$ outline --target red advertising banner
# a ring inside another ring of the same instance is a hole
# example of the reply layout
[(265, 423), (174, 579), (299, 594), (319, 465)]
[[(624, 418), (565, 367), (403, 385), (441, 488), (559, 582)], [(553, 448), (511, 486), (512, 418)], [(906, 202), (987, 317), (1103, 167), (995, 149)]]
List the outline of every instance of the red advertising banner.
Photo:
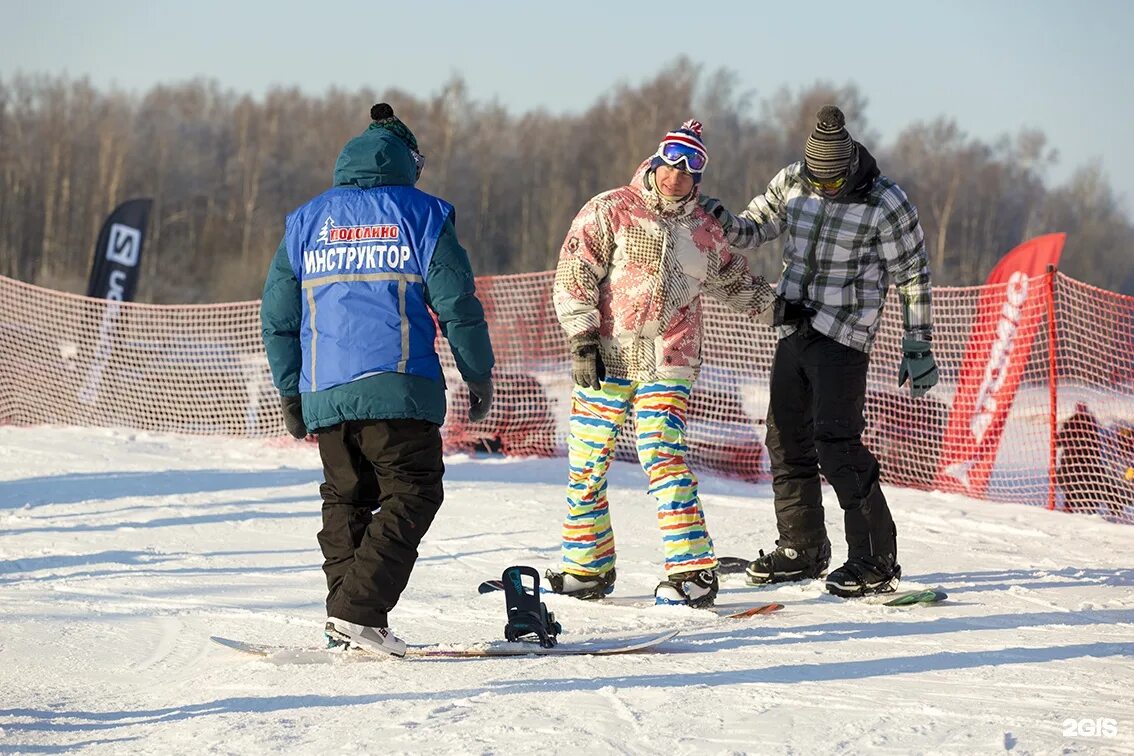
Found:
[(1058, 265), (1066, 235), (1058, 233), (1038, 237), (1020, 245), (1006, 254), (989, 275), (978, 304), (944, 438), (936, 486), (944, 490), (964, 493), (976, 497), (984, 497), (992, 474), (1005, 424), (1024, 370), (1028, 362), (1036, 331), (1047, 312), (1051, 289), (1045, 282), (1048, 266)]

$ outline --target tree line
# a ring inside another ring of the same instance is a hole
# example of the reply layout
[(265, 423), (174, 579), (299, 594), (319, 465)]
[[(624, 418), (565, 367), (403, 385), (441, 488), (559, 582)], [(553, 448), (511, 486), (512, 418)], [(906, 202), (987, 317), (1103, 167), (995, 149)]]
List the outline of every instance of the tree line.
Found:
[[(819, 106), (832, 101), (846, 112), (849, 131), (875, 154), (884, 173), (899, 182), (919, 208), (936, 285), (979, 285), (1000, 256), (1025, 239), (1057, 230), (1069, 233), (1062, 269), (1071, 276), (1110, 289), (1131, 277), (1134, 230), (1098, 164), (1081, 166), (1064, 185), (1050, 187), (1043, 177), (1058, 156), (1040, 130), (1025, 130), (990, 143), (971, 138), (949, 114), (913, 122), (884, 145), (869, 124), (867, 99), (854, 84), (817, 83), (797, 91), (786, 88), (763, 98), (739, 88), (735, 72), (709, 70), (681, 57), (641, 84), (618, 84), (579, 114), (552, 114), (542, 109), (514, 115), (498, 102), (473, 102), (460, 76), (425, 98), (394, 88), (308, 94), (294, 88), (276, 88), (258, 98), (224, 89), (214, 80), (158, 85), (140, 94), (100, 90), (83, 79), (21, 74), (0, 79), (0, 274), (45, 286), (83, 293), (98, 229), (110, 210), (124, 199), (142, 196), (154, 198), (137, 299), (157, 303), (206, 303), (257, 298), (287, 212), (330, 185), (334, 161), (344, 142), (367, 126), (372, 103), (386, 100), (415, 133), (427, 161), (419, 187), (456, 205), (458, 234), (479, 274), (532, 272), (553, 267), (570, 221), (583, 203), (597, 193), (626, 183), (641, 160), (653, 152), (662, 134), (693, 115), (703, 122), (711, 159), (702, 188), (738, 212), (785, 165), (799, 158)], [(777, 250), (753, 257), (757, 271), (773, 279), (780, 273)]]

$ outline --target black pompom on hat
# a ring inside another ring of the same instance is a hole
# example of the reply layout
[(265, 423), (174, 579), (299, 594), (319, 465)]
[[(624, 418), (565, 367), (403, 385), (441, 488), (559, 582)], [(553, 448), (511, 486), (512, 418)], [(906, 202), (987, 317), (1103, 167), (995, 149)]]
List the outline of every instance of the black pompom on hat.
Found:
[(386, 102), (374, 104), (370, 111), (370, 115), (375, 124), (387, 129), (397, 136), (415, 153), (420, 154), (417, 141), (411, 130), (395, 115), (392, 107)]

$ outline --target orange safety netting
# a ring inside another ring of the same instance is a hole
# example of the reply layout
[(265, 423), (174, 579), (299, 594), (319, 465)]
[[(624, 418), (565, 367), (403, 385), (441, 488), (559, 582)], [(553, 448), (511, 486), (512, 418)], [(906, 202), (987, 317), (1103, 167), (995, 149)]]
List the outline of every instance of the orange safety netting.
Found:
[[(177, 306), (108, 302), (47, 290), (0, 276), (0, 423), (127, 427), (152, 431), (276, 438), (285, 432), (261, 341), (257, 302)], [(1000, 438), (983, 498), (1098, 513), (1134, 523), (1134, 300), (1056, 274), (1032, 280), (1055, 295), (1027, 305), (1044, 309)], [(566, 343), (550, 306), (553, 272), (477, 279), (497, 357), (495, 403), (487, 421), (471, 426), (465, 419), (468, 397), (445, 344), (438, 344), (449, 387), (449, 418), (444, 430), (448, 451), (480, 448), (516, 455), (564, 455), (571, 383)], [(902, 317), (893, 291), (871, 356), (864, 440), (881, 461), (885, 484), (964, 491), (964, 486), (942, 476), (942, 445), (966, 350), (997, 345), (1004, 334), (977, 315), (979, 301), (993, 286), (934, 290), (935, 350), (942, 382), (924, 398), (915, 401), (897, 387)], [(693, 390), (688, 426), (691, 465), (757, 481), (770, 478), (762, 440), (775, 335), (709, 300), (705, 316), (704, 368)], [(635, 459), (629, 432), (619, 439), (618, 457)]]

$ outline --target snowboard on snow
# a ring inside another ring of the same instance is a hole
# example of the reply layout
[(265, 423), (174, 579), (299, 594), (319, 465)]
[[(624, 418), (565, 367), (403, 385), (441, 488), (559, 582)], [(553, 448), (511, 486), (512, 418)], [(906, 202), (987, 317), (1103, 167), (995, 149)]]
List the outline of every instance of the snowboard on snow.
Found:
[[(740, 606), (732, 605), (709, 607), (700, 611), (709, 611), (726, 618), (738, 619), (773, 613), (784, 608), (784, 604), (776, 603), (766, 603)], [(593, 599), (597, 603), (603, 603), (624, 606), (630, 606), (644, 608), (658, 606), (654, 602), (641, 598), (631, 598), (608, 596), (600, 599)], [(478, 593), (485, 594), (505, 590), (503, 580), (485, 580), (478, 587)], [(551, 589), (540, 586), (539, 591), (545, 594), (552, 594)]]
[[(887, 594), (878, 594), (862, 597), (858, 600), (864, 600), (868, 603), (875, 603), (887, 606), (909, 606), (921, 604), (933, 604), (941, 602), (948, 598), (947, 593), (939, 588), (911, 590)], [(747, 566), (751, 561), (743, 558), (725, 556), (718, 558), (719, 565), (718, 572), (723, 575), (738, 574), (745, 574)], [(780, 584), (765, 584), (769, 587), (774, 587)]]
[[(718, 574), (723, 575), (744, 574), (747, 566), (751, 560), (744, 558), (732, 556), (717, 557), (718, 565)], [(490, 588), (492, 589), (480, 591), (483, 593), (493, 590), (500, 590), (497, 588)], [(487, 583), (500, 581), (484, 581)]]
[(867, 602), (879, 604), (886, 606), (909, 606), (921, 604), (934, 604), (943, 601), (948, 597), (947, 593), (939, 589), (920, 589), (888, 594), (880, 594), (864, 597)]
[(718, 573), (721, 575), (745, 574), (746, 569), (751, 560), (738, 557), (726, 556), (721, 557), (717, 557), (718, 563)]
[[(502, 641), (457, 648), (436, 646), (409, 646), (405, 657), (426, 658), (465, 658), (541, 656), (610, 655), (648, 651), (679, 635), (679, 630), (669, 630), (655, 634), (600, 637), (577, 641), (567, 640), (550, 648), (545, 648), (534, 642), (512, 642)], [(357, 648), (322, 648), (288, 645), (256, 643), (211, 635), (210, 640), (229, 649), (260, 657), (277, 664), (307, 664), (381, 660), (394, 657)]]

